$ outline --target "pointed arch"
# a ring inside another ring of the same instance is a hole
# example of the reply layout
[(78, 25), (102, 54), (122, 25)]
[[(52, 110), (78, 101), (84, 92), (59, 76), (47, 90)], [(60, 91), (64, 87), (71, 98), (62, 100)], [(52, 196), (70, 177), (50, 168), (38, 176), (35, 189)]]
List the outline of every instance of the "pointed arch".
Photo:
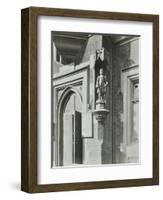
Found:
[(63, 119), (63, 114), (65, 110), (65, 108), (72, 94), (76, 94), (76, 95), (79, 99), (82, 106), (82, 98), (81, 94), (79, 90), (73, 86), (69, 86), (65, 88), (60, 97), (57, 106), (57, 128), (56, 137), (57, 141), (56, 148), (56, 165), (58, 166), (62, 166), (63, 164)]

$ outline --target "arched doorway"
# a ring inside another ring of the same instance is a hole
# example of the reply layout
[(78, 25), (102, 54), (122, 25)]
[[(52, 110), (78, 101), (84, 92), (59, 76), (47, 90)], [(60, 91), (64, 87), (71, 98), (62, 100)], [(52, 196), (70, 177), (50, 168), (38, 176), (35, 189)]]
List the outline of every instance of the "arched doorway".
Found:
[(69, 87), (64, 90), (64, 91), (61, 96), (58, 105), (58, 121), (57, 142), (57, 165), (60, 166), (65, 166), (77, 164), (82, 164), (82, 144), (81, 127), (81, 123), (82, 99), (79, 91), (73, 87)]

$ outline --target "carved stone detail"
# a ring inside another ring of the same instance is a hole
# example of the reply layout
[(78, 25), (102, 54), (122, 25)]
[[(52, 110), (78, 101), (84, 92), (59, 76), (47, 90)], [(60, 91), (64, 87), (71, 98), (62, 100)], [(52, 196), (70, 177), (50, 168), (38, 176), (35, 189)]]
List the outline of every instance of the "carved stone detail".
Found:
[(108, 81), (106, 79), (106, 75), (104, 75), (104, 73), (103, 68), (100, 68), (98, 78), (97, 76), (96, 85), (96, 90), (98, 97), (97, 101), (95, 102), (98, 103), (106, 103), (106, 88), (108, 85)]

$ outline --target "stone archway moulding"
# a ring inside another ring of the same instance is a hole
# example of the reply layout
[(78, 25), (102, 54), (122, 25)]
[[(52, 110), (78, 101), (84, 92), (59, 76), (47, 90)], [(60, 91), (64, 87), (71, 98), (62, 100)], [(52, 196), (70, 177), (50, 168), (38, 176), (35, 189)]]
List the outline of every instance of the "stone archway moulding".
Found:
[(57, 111), (57, 125), (58, 123), (56, 136), (57, 142), (56, 149), (57, 155), (56, 153), (57, 159), (57, 163), (56, 161), (57, 166), (62, 166), (63, 162), (63, 157), (62, 159), (63, 153), (63, 143), (62, 139), (63, 129), (63, 122), (62, 120), (65, 107), (70, 97), (73, 93), (78, 97), (82, 106), (82, 96), (79, 90), (73, 86), (67, 86), (62, 93), (58, 102)]
[[(79, 70), (72, 72), (68, 75), (68, 74), (64, 76), (58, 77), (53, 83), (55, 84), (54, 87), (56, 95), (56, 115), (56, 119), (55, 138), (55, 165), (58, 166), (62, 166), (63, 162), (63, 157), (62, 159), (63, 153), (63, 146), (62, 139), (63, 127), (61, 118), (62, 118), (64, 108), (68, 101), (70, 97), (73, 93), (78, 97), (81, 103), (82, 111), (82, 113), (86, 111), (87, 107), (88, 96), (89, 90), (88, 78), (89, 70), (89, 66), (85, 66), (85, 67)], [(77, 88), (76, 85), (81, 85), (82, 89), (81, 93)], [(56, 94), (59, 90), (63, 90), (60, 97)]]
[[(79, 68), (75, 70), (65, 74), (61, 74), (61, 73), (54, 77), (53, 78), (53, 96), (54, 94), (53, 100), (54, 98), (53, 105), (54, 109), (53, 122), (55, 124), (54, 137), (53, 150), (54, 148), (53, 161), (55, 161), (55, 166), (60, 166), (62, 163), (62, 158), (59, 156), (62, 155), (62, 148), (60, 144), (60, 138), (62, 132), (62, 128), (60, 118), (62, 114), (62, 112), (70, 96), (74, 93), (79, 99), (81, 103), (82, 107), (82, 119), (88, 111), (89, 98), (90, 92), (90, 84), (89, 82), (90, 78), (90, 74), (89, 69), (90, 71), (90, 65), (87, 64), (89, 63), (84, 63), (81, 65), (77, 67)], [(92, 133), (90, 130), (90, 133), (85, 131), (82, 131), (82, 137), (92, 137)], [(75, 86), (80, 86), (82, 87), (81, 91)], [(61, 92), (60, 94), (58, 93)]]

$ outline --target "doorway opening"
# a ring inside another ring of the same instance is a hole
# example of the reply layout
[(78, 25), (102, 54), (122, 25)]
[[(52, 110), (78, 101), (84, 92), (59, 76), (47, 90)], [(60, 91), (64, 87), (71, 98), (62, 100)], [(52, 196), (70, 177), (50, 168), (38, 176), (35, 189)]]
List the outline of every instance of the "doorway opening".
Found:
[(81, 131), (82, 117), (81, 113), (82, 107), (81, 99), (79, 94), (74, 90), (69, 90), (62, 100), (60, 107), (62, 108), (58, 112), (59, 116), (59, 120), (58, 141), (58, 165), (61, 166), (70, 166), (80, 164), (82, 164), (83, 156), (83, 152), (82, 135)]

